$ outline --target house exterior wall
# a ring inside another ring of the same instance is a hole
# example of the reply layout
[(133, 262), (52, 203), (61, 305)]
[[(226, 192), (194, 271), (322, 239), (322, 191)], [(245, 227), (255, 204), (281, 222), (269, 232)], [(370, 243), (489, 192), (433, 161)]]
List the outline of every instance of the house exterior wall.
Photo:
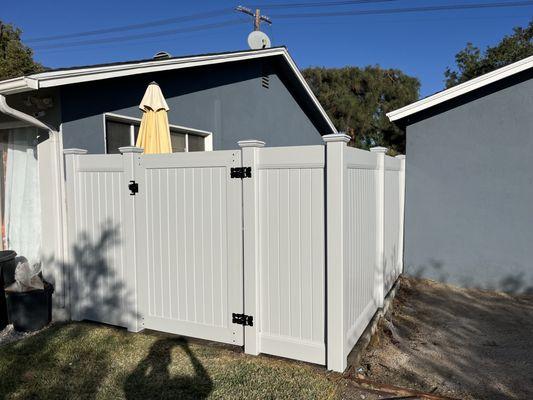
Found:
[(405, 263), (408, 273), (459, 285), (498, 289), (513, 292), (533, 291), (533, 103), (533, 78), (530, 72), (517, 81), (499, 83), (500, 87), (488, 89), (472, 98), (412, 123), (407, 128), (406, 206), (405, 235)]
[[(104, 153), (105, 146), (103, 113), (112, 113), (139, 118), (143, 115), (138, 106), (148, 84), (155, 80), (160, 86), (170, 108), (169, 123), (213, 132), (213, 150), (236, 149), (237, 141), (245, 139), (261, 139), (269, 146), (304, 145), (321, 144), (321, 136), (321, 128), (312, 112), (306, 112), (307, 106), (292, 88), (275, 62), (253, 60), (243, 62), (156, 73), (69, 86), (61, 88), (62, 110), (62, 128), (64, 148), (78, 147), (86, 149), (91, 153)], [(270, 78), (269, 89), (261, 86), (261, 77), (267, 73)]]

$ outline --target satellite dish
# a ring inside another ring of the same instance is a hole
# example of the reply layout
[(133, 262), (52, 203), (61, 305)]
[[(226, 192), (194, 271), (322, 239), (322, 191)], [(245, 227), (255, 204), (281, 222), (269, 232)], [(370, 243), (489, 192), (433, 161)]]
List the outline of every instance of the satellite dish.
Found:
[(269, 38), (264, 32), (258, 31), (253, 31), (248, 35), (248, 39), (247, 40), (248, 44), (251, 49), (259, 49), (270, 48), (271, 46), (271, 42)]

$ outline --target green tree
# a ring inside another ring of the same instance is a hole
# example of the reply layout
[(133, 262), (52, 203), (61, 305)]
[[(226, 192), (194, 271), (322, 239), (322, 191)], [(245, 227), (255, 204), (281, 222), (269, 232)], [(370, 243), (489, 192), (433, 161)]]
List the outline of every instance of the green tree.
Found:
[(398, 69), (383, 69), (378, 66), (368, 66), (364, 68), (350, 67), (336, 69), (318, 68), (309, 68), (304, 70), (303, 74), (321, 103), (337, 128), (351, 136), (350, 145), (361, 148), (367, 148), (380, 145), (390, 148), (394, 152), (405, 153), (405, 133), (387, 119), (386, 113), (416, 101), (419, 96), (420, 82), (415, 78), (406, 75)]
[(0, 21), (0, 80), (12, 78), (44, 70), (43, 66), (33, 60), (33, 51), (22, 43), (21, 38), (21, 30), (10, 24), (6, 24)]
[(484, 52), (471, 43), (467, 43), (466, 47), (455, 55), (456, 65), (456, 69), (453, 70), (448, 67), (445, 72), (446, 86), (448, 88), (512, 63), (527, 57), (533, 55), (533, 19), (527, 27), (514, 27), (512, 35), (506, 36), (496, 45), (492, 47), (488, 46)]

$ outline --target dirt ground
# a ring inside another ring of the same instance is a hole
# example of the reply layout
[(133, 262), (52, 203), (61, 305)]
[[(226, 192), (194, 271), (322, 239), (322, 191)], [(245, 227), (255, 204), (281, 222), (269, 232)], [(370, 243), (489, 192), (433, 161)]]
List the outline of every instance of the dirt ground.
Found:
[(502, 293), (459, 288), (430, 281), (402, 278), (400, 291), (394, 301), (393, 310), (365, 352), (359, 370), (365, 378), (380, 382), (461, 399), (533, 399), (533, 296), (512, 296)]

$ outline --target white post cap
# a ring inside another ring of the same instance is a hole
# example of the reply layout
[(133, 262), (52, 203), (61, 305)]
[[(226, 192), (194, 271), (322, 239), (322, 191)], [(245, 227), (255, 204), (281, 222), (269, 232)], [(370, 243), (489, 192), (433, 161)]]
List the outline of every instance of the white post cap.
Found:
[(400, 154), (401, 155), (396, 155), (395, 158), (400, 160), (404, 160), (406, 159), (406, 155)]
[(376, 153), (386, 153), (388, 149), (385, 147), (378, 146), (370, 148), (370, 151)]
[(332, 142), (342, 142), (347, 143), (352, 139), (349, 135), (341, 133), (336, 133), (338, 134), (330, 134), (322, 136), (323, 141), (327, 143)]
[(138, 147), (132, 146), (123, 146), (125, 147), (121, 147), (118, 149), (122, 154), (129, 153), (143, 153), (144, 151), (144, 149)]
[(266, 143), (264, 141), (256, 140), (243, 140), (237, 142), (238, 146), (242, 148), (251, 147), (260, 148), (264, 147)]
[(70, 148), (68, 149), (64, 149), (63, 152), (64, 155), (83, 155), (88, 153), (88, 151), (84, 149), (76, 148)]

